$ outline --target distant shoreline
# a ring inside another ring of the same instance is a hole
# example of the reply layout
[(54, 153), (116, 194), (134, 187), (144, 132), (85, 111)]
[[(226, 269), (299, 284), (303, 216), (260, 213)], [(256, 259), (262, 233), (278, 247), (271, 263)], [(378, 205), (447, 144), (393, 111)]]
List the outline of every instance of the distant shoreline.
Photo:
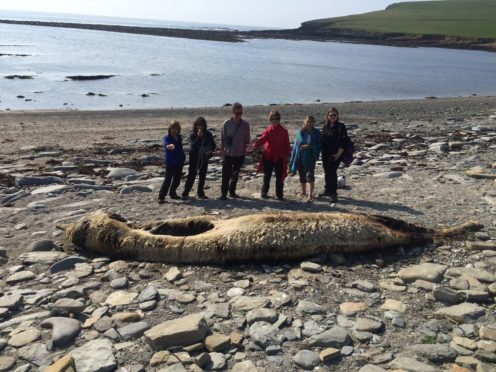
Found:
[[(349, 107), (388, 106), (403, 105), (418, 105), (425, 106), (428, 102), (432, 102), (432, 105), (450, 105), (458, 102), (463, 103), (471, 101), (496, 101), (496, 95), (478, 95), (474, 96), (460, 96), (452, 97), (446, 96), (440, 97), (406, 98), (375, 100), (369, 100), (322, 102), (292, 103), (243, 105), (247, 109), (258, 111), (262, 109), (269, 111), (275, 107), (284, 110), (300, 110), (310, 108), (314, 109), (324, 107), (340, 106)], [(53, 115), (57, 114), (70, 116), (79, 114), (86, 115), (101, 114), (116, 115), (120, 117), (129, 114), (137, 114), (154, 115), (162, 113), (174, 113), (182, 115), (186, 113), (194, 113), (199, 116), (203, 112), (209, 113), (226, 112), (230, 112), (231, 103), (219, 106), (166, 107), (146, 108), (98, 109), (61, 109), (57, 108), (51, 109), (0, 109), (0, 118), (9, 116), (26, 115)]]
[(79, 29), (136, 34), (144, 35), (226, 42), (243, 42), (247, 39), (275, 39), (296, 40), (325, 41), (405, 47), (429, 47), (496, 52), (496, 40), (485, 38), (476, 39), (438, 35), (415, 35), (396, 33), (373, 33), (369, 32), (335, 28), (331, 29), (305, 25), (297, 29), (252, 31), (204, 30), (170, 28), (93, 24), (34, 21), (0, 19), (0, 23), (7, 24), (53, 27)]
[(172, 28), (152, 27), (147, 27), (95, 24), (53, 22), (10, 20), (0, 19), (0, 23), (6, 24), (23, 25), (51, 27), (79, 29), (112, 32), (157, 36), (183, 38), (203, 40), (231, 42), (241, 42), (243, 41), (237, 32), (222, 30), (205, 30), (183, 29)]

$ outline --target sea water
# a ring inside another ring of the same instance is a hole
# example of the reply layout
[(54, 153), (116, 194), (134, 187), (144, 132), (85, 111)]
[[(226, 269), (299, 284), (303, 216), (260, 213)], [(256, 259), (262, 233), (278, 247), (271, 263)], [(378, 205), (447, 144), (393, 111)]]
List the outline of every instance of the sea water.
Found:
[[(73, 29), (19, 25), (0, 24), (0, 65), (0, 109), (111, 109), (221, 106), (238, 100), (246, 105), (327, 102), (422, 98), (429, 96), (446, 97), (477, 95), (496, 95), (496, 53), (434, 48), (410, 48), (326, 42), (256, 39), (241, 43), (233, 43)], [(81, 23), (97, 23), (171, 27), (186, 26), (162, 22), (103, 19), (99, 18), (80, 18)], [(116, 75), (108, 80), (74, 81), (67, 79), (68, 75)], [(228, 28), (221, 25), (189, 25), (193, 28)], [(63, 19), (51, 17), (41, 20), (76, 22), (76, 17)], [(32, 79), (5, 79), (9, 75), (31, 75)], [(0, 14), (0, 18), (15, 18)], [(26, 57), (14, 56), (25, 53)]]

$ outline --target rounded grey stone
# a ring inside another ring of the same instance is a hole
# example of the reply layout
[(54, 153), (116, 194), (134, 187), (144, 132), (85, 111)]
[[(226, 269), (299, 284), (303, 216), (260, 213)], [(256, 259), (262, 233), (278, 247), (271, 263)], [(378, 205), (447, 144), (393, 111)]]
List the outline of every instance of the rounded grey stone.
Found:
[(110, 283), (110, 287), (114, 289), (124, 289), (128, 287), (128, 279), (125, 277), (119, 277), (121, 278), (113, 279)]
[(153, 300), (151, 301), (149, 301), (143, 302), (139, 304), (139, 308), (144, 311), (150, 311), (156, 308), (157, 304), (157, 301)]
[(147, 322), (143, 321), (139, 322), (136, 322), (120, 328), (118, 329), (117, 330), (121, 337), (125, 340), (132, 339), (132, 338), (141, 337), (144, 333), (144, 332), (150, 328), (150, 326)]
[(138, 302), (142, 303), (143, 302), (151, 301), (157, 299), (159, 294), (157, 288), (154, 286), (148, 286), (142, 291), (141, 292), (138, 297)]
[(51, 240), (41, 240), (39, 241), (34, 242), (28, 247), (28, 251), (34, 252), (35, 251), (50, 251), (54, 249), (56, 247), (54, 242)]
[(315, 353), (310, 350), (301, 350), (295, 354), (293, 358), (293, 362), (298, 366), (305, 369), (310, 370), (317, 366), (319, 363), (319, 356)]

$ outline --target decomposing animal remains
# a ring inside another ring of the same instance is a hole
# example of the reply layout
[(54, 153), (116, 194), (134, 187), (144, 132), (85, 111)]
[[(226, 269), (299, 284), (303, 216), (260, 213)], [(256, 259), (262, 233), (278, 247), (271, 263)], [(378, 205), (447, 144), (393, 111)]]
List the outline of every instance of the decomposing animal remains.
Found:
[(105, 255), (113, 258), (181, 264), (208, 264), (270, 262), (288, 261), (330, 252), (364, 252), (378, 249), (421, 244), (479, 229), (480, 225), (473, 221), (454, 228), (435, 230), (414, 226), (403, 221), (381, 216), (347, 213), (314, 213), (292, 212), (253, 214), (229, 219), (220, 219), (208, 216), (185, 218), (149, 223), (140, 228), (128, 225), (123, 218), (101, 211), (97, 211), (84, 217), (76, 223), (66, 226), (67, 238), (78, 246), (94, 253)]

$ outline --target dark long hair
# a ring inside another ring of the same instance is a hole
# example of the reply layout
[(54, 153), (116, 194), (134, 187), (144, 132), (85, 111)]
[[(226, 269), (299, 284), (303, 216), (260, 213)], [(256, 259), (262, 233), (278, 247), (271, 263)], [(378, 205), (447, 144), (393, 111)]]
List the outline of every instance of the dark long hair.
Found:
[(192, 133), (196, 133), (198, 132), (198, 128), (200, 125), (204, 125), (206, 130), (207, 128), (207, 123), (204, 117), (200, 116), (201, 117), (197, 117), (193, 123), (192, 128)]

